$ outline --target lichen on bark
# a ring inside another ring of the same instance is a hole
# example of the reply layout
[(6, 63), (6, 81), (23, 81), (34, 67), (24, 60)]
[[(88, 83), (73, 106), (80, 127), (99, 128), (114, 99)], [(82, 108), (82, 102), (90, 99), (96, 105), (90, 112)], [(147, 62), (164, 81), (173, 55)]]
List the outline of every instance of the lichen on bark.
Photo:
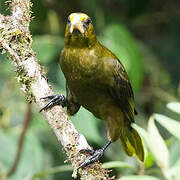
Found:
[[(7, 52), (14, 68), (17, 76), (17, 81), (21, 83), (21, 88), (25, 94), (26, 98), (28, 102), (35, 102), (40, 110), (45, 104), (45, 102), (39, 99), (42, 97), (53, 94), (51, 87), (48, 83), (44, 72), (42, 67), (38, 64), (38, 60), (35, 54), (32, 49), (32, 38), (29, 30), (29, 26), (31, 19), (31, 4), (30, 0), (13, 0), (8, 2), (12, 14), (9, 16), (5, 16), (0, 13), (0, 45), (3, 50)], [(69, 160), (70, 160), (74, 169), (73, 177), (75, 178), (77, 175), (77, 169), (80, 163), (81, 162), (86, 159), (88, 155), (85, 155), (78, 152), (82, 149), (90, 148), (84, 136), (78, 133), (74, 126), (61, 106), (56, 106), (49, 110), (42, 113), (48, 123), (53, 130), (58, 140), (60, 141), (66, 152)], [(87, 168), (80, 169), (79, 172), (82, 180), (94, 180), (109, 179), (108, 173), (102, 168), (100, 163), (97, 162)]]

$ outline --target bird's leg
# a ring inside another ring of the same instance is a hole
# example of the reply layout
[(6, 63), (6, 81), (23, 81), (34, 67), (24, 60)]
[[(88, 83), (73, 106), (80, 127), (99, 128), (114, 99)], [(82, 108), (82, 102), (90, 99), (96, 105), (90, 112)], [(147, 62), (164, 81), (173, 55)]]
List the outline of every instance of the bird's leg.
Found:
[(41, 99), (45, 99), (46, 101), (46, 99), (50, 100), (44, 107), (40, 109), (40, 112), (44, 110), (46, 110), (53, 107), (57, 105), (61, 105), (63, 107), (67, 106), (67, 101), (66, 97), (62, 94), (58, 94), (60, 95), (52, 95), (40, 98)]
[(83, 162), (82, 162), (78, 168), (80, 168), (88, 166), (88, 165), (93, 163), (97, 161), (101, 158), (104, 153), (104, 152), (106, 149), (111, 143), (111, 141), (107, 141), (105, 145), (101, 148), (97, 150), (83, 149), (79, 152), (88, 152), (91, 156)]

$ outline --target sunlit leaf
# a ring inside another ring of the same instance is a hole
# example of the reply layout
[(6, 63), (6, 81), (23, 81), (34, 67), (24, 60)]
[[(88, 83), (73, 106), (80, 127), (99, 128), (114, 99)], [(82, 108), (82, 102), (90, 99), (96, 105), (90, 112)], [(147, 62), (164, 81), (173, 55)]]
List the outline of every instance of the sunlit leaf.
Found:
[(148, 124), (149, 141), (149, 147), (151, 150), (159, 166), (163, 169), (168, 169), (169, 167), (169, 153), (166, 145), (165, 142), (159, 133), (159, 132), (156, 126), (155, 127), (154, 119), (155, 118), (151, 117)]
[(179, 156), (178, 156), (175, 164), (167, 171), (167, 175), (170, 177), (171, 176), (173, 176), (173, 180), (179, 180), (180, 178), (180, 160)]
[(108, 168), (127, 168), (134, 169), (136, 168), (131, 165), (125, 162), (119, 161), (111, 161), (109, 162), (103, 163), (102, 167), (107, 169)]
[(167, 173), (168, 174), (170, 175), (168, 176), (177, 176), (177, 174), (180, 179), (180, 165), (176, 166), (175, 166), (169, 169)]
[(173, 176), (174, 180), (179, 180), (180, 178), (180, 158), (179, 158), (176, 163), (167, 173), (170, 173), (167, 175), (172, 176)]
[(180, 122), (177, 121), (172, 119), (160, 114), (155, 114), (154, 117), (160, 124), (164, 127), (172, 134), (176, 137), (180, 139)]
[(170, 156), (170, 165), (171, 167), (176, 165), (178, 162), (179, 160), (179, 166), (180, 164), (180, 155), (179, 157), (180, 153), (180, 141), (178, 139), (174, 139), (174, 141), (170, 144), (169, 148)]
[(131, 175), (129, 176), (124, 176), (121, 178), (117, 180), (161, 180), (157, 178), (152, 176), (142, 175)]
[(167, 104), (167, 108), (168, 108), (173, 111), (179, 114), (180, 114), (180, 102), (172, 102)]

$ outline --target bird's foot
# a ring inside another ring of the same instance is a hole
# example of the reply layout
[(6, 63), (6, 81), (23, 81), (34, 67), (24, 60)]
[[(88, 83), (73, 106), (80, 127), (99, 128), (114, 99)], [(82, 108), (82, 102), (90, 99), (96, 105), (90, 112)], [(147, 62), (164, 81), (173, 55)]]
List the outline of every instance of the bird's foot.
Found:
[(80, 152), (84, 153), (85, 152), (89, 153), (91, 156), (87, 158), (84, 162), (82, 162), (78, 168), (78, 169), (84, 167), (88, 166), (88, 165), (93, 163), (99, 160), (103, 155), (105, 150), (111, 143), (111, 141), (108, 141), (103, 147), (97, 150), (85, 149), (80, 150)]
[(58, 94), (60, 95), (52, 95), (40, 98), (40, 99), (49, 100), (50, 100), (44, 107), (40, 109), (40, 112), (44, 110), (46, 110), (53, 107), (57, 105), (61, 105), (63, 107), (67, 106), (67, 102), (66, 97), (62, 94)]
[(82, 162), (78, 168), (80, 168), (88, 166), (88, 165), (93, 163), (99, 160), (103, 155), (104, 151), (102, 149), (94, 150), (96, 151), (88, 149), (84, 149), (79, 152), (86, 152), (90, 154), (91, 156), (87, 158), (84, 162)]

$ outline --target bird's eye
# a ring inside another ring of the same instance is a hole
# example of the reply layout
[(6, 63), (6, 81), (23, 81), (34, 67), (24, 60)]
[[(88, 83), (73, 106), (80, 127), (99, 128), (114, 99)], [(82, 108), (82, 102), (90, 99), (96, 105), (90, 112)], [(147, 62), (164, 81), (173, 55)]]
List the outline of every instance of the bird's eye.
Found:
[(87, 25), (85, 26), (89, 26), (89, 25), (91, 22), (92, 21), (88, 18), (83, 22)]
[(71, 23), (70, 22), (70, 17), (68, 17), (67, 24)]

